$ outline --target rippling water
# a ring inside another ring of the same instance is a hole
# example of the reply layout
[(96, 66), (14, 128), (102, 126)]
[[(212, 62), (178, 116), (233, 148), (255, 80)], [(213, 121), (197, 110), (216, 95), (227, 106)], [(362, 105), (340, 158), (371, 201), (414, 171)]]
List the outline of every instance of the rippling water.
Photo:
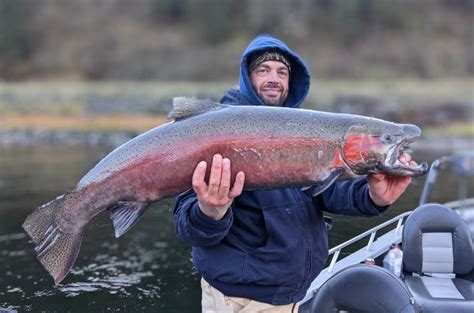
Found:
[(189, 247), (175, 236), (171, 213), (173, 200), (165, 200), (152, 206), (137, 225), (120, 239), (116, 239), (108, 214), (101, 214), (88, 225), (78, 258), (71, 272), (60, 285), (55, 286), (51, 278), (37, 261), (33, 253), (33, 247), (21, 227), (22, 222), (34, 208), (73, 187), (80, 177), (109, 151), (99, 149), (56, 147), (33, 148), (0, 150), (0, 308), (9, 308), (24, 312), (191, 312), (199, 312), (200, 295), (198, 278), (191, 265)]
[[(23, 312), (200, 312), (200, 299), (199, 276), (194, 272), (190, 259), (190, 247), (176, 237), (171, 214), (173, 199), (154, 204), (135, 227), (120, 239), (115, 238), (108, 214), (101, 214), (90, 223), (87, 229), (78, 258), (71, 272), (60, 285), (55, 285), (50, 277), (35, 258), (33, 248), (20, 225), (33, 209), (72, 188), (83, 175), (110, 150), (59, 146), (0, 150), (0, 308), (7, 308)], [(330, 234), (330, 246), (334, 245), (355, 235), (405, 210), (413, 209), (418, 200), (423, 180), (418, 178), (399, 202), (384, 216), (371, 219), (361, 218), (335, 217), (333, 229)], [(444, 187), (433, 196), (434, 201), (447, 201), (456, 195), (454, 176), (446, 176)], [(434, 155), (420, 154), (422, 160), (433, 161)]]

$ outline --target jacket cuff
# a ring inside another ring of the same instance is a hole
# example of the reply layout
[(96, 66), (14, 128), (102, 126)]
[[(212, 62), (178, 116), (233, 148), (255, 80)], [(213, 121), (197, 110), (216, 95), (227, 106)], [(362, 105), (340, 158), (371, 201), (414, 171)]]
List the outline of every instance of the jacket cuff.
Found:
[(224, 216), (221, 220), (215, 220), (209, 217), (203, 213), (199, 207), (198, 203), (196, 202), (191, 209), (190, 220), (194, 227), (206, 233), (211, 234), (225, 232), (232, 224), (233, 218), (232, 205), (228, 210)]

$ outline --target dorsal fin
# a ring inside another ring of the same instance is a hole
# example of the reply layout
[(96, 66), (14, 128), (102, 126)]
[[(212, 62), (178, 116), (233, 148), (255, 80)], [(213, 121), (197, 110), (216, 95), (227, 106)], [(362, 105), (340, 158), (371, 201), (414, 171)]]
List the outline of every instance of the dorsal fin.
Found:
[(228, 106), (225, 105), (206, 100), (202, 100), (194, 98), (180, 97), (174, 97), (173, 100), (173, 107), (172, 111), (168, 114), (168, 120), (173, 120), (175, 121), (184, 119), (201, 114), (207, 112), (220, 109)]

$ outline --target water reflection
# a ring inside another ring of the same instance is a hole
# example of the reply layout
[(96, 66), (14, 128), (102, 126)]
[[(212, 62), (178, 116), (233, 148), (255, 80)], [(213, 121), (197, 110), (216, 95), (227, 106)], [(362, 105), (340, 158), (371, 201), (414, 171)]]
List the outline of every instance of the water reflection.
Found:
[(0, 150), (0, 180), (2, 184), (0, 190), (0, 308), (16, 309), (21, 312), (127, 312), (131, 311), (150, 312), (199, 312), (200, 296), (198, 278), (192, 269), (189, 247), (174, 235), (174, 227), (171, 216), (172, 199), (163, 201), (152, 206), (137, 225), (120, 239), (115, 238), (111, 222), (106, 213), (98, 216), (88, 226), (76, 264), (62, 284), (55, 286), (51, 278), (35, 258), (32, 245), (21, 228), (22, 222), (33, 209), (73, 187), (83, 174), (108, 152), (104, 149), (61, 147), (40, 147), (34, 148)]
[[(134, 311), (137, 301), (141, 306), (140, 312), (198, 312), (199, 294), (196, 276), (191, 266), (188, 247), (174, 236), (171, 219), (159, 220), (165, 215), (171, 215), (169, 209), (154, 207), (156, 212), (145, 216), (141, 224), (123, 238), (117, 239), (113, 236), (113, 230), (105, 214), (92, 223), (87, 232), (77, 261), (71, 272), (62, 284), (55, 286), (52, 280), (35, 259), (32, 247), (23, 233), (8, 234), (0, 236), (0, 263), (4, 274), (0, 279), (0, 307), (12, 307), (25, 311), (36, 312), (44, 310), (48, 312), (82, 312), (86, 310), (91, 312), (114, 311)], [(184, 290), (191, 291), (187, 296), (187, 301), (181, 301), (177, 304), (179, 296)], [(156, 231), (159, 225), (170, 224), (161, 231)]]
[[(173, 199), (165, 200), (153, 205), (135, 227), (120, 239), (115, 238), (111, 222), (106, 213), (100, 215), (88, 225), (79, 256), (71, 272), (60, 285), (55, 286), (51, 278), (35, 259), (33, 247), (20, 227), (27, 215), (35, 208), (73, 187), (82, 176), (107, 153), (109, 149), (78, 147), (57, 147), (46, 147), (0, 150), (0, 308), (10, 308), (25, 312), (200, 312), (200, 292), (198, 278), (190, 261), (190, 247), (175, 236), (171, 213)], [(330, 246), (337, 244), (365, 230), (402, 212), (415, 207), (423, 184), (423, 179), (415, 179), (406, 194), (384, 216), (371, 219), (335, 216), (333, 229), (330, 234)], [(436, 188), (432, 201), (446, 201), (455, 196), (456, 177), (446, 175), (443, 187)], [(440, 155), (420, 154), (413, 157), (420, 160), (431, 161)]]

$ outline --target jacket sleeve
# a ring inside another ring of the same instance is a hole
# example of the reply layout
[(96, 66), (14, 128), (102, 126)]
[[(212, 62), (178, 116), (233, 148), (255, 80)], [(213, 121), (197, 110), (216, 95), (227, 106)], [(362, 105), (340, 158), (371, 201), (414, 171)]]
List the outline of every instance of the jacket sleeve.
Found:
[(389, 206), (380, 207), (373, 202), (369, 195), (367, 180), (363, 177), (352, 180), (348, 180), (332, 184), (331, 186), (322, 193), (314, 198), (315, 203), (321, 205), (322, 209), (331, 213), (358, 216), (374, 216), (383, 213)]
[(198, 202), (195, 194), (192, 189), (190, 189), (178, 197), (175, 203), (173, 214), (177, 235), (182, 238), (188, 243), (193, 246), (210, 246), (218, 243), (226, 236), (233, 222), (233, 216), (232, 207), (228, 210), (226, 214), (222, 219), (217, 221), (203, 214), (198, 205)]

